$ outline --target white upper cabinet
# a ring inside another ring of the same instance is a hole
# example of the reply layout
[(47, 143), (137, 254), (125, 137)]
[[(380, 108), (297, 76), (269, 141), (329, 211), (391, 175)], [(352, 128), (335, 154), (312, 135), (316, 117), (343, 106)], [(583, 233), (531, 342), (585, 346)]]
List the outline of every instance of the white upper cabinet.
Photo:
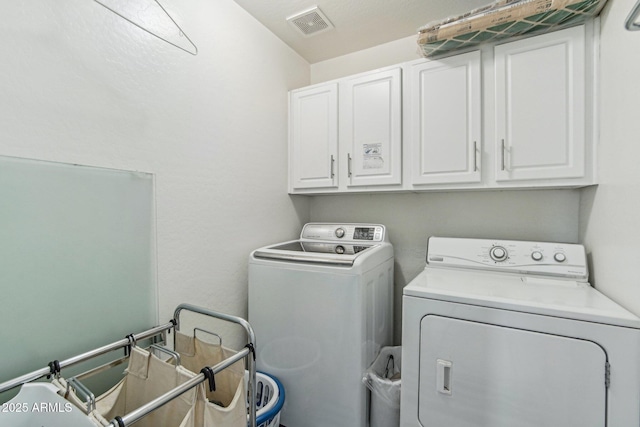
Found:
[(399, 67), (388, 70), (371, 73), (348, 79), (340, 83), (340, 136), (341, 158), (346, 164), (347, 187), (364, 186), (372, 186), (401, 184), (402, 176), (402, 118), (401, 71)]
[(402, 96), (401, 67), (397, 66), (361, 74), (343, 79), (296, 90), (290, 92), (289, 143), (289, 192), (307, 194), (327, 193), (352, 190), (399, 189), (402, 181)]
[(586, 129), (585, 122), (585, 82), (586, 70), (585, 47), (585, 26), (579, 26), (560, 31), (501, 45), (495, 46), (496, 144), (496, 181), (537, 180), (575, 178), (583, 178), (585, 174)]
[(469, 53), (434, 61), (418, 60), (405, 65), (405, 132), (404, 145), (407, 150), (407, 162), (410, 167), (410, 180), (412, 185), (433, 184), (472, 183), (480, 182), (482, 132), (481, 65), (481, 51)]
[(497, 45), (487, 44), (474, 51), (437, 59), (422, 59), (292, 91), (290, 95), (290, 164), (289, 191), (298, 194), (314, 194), (346, 192), (409, 191), (528, 188), (568, 188), (595, 184), (597, 120), (595, 97), (597, 92), (598, 20), (582, 25)]
[(338, 126), (338, 83), (330, 83), (297, 90), (290, 92), (289, 144), (290, 191), (301, 189), (326, 188), (337, 188)]

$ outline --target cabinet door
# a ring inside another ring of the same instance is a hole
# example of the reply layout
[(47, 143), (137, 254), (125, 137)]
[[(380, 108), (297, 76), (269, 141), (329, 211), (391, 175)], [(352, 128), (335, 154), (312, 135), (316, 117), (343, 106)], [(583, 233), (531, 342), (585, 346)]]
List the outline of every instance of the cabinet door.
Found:
[(290, 151), (289, 155), (290, 179), (290, 190), (310, 188), (326, 188), (337, 187), (337, 182), (338, 126), (338, 87), (336, 83), (292, 91), (290, 95)]
[(346, 161), (347, 186), (389, 185), (401, 183), (401, 153), (402, 131), (401, 92), (401, 68), (374, 72), (344, 81), (340, 88), (341, 109), (340, 140), (342, 161)]
[(560, 31), (501, 45), (495, 47), (496, 85), (496, 181), (565, 178), (579, 178), (585, 175), (585, 32), (584, 25)]
[(481, 107), (481, 53), (477, 51), (435, 61), (418, 61), (408, 64), (406, 80), (409, 115), (406, 130), (406, 143), (411, 144), (411, 184), (471, 183), (480, 181)]

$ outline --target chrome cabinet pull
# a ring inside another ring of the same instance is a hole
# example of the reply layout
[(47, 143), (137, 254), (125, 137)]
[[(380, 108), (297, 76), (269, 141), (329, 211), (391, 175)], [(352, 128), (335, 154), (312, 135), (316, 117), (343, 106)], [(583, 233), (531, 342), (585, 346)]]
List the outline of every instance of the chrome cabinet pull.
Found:
[(352, 175), (352, 159), (350, 155), (350, 153), (348, 153), (348, 177), (351, 177)]
[(331, 160), (330, 175), (332, 179), (335, 177), (334, 167), (335, 165), (335, 159), (334, 155), (331, 155)]
[(501, 141), (501, 170), (504, 171), (505, 171), (506, 167), (505, 166), (505, 162), (506, 156), (505, 151), (506, 147), (505, 146), (505, 142), (503, 138)]
[(477, 161), (478, 153), (478, 146), (477, 141), (474, 141), (474, 171), (475, 173), (478, 169)]

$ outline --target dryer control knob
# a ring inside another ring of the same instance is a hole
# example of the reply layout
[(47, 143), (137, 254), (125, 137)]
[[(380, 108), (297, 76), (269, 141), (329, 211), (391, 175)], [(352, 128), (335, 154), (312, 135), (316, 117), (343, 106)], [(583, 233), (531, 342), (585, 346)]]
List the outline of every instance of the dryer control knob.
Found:
[(490, 249), (490, 257), (495, 261), (502, 261), (506, 260), (508, 256), (508, 252), (507, 251), (504, 247), (499, 246), (495, 246)]
[(345, 252), (345, 248), (343, 246), (339, 245), (337, 247), (336, 245), (335, 252), (338, 254), (344, 254)]
[(531, 258), (535, 261), (540, 261), (544, 258), (543, 257), (542, 253), (538, 251), (535, 251), (531, 253)]
[(344, 236), (346, 232), (345, 232), (344, 228), (337, 228), (335, 231), (335, 236), (339, 238), (345, 237)]
[(559, 252), (554, 255), (554, 260), (561, 263), (562, 261), (563, 263), (566, 259), (566, 255), (563, 253), (562, 253)]

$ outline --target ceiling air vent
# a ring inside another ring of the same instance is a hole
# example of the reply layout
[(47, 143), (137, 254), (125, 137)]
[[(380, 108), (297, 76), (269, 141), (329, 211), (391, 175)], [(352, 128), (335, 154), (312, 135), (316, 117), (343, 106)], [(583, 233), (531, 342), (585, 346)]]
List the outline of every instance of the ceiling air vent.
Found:
[(291, 16), (286, 19), (291, 25), (301, 32), (303, 36), (308, 37), (334, 28), (333, 26), (327, 18), (317, 6), (311, 8)]

